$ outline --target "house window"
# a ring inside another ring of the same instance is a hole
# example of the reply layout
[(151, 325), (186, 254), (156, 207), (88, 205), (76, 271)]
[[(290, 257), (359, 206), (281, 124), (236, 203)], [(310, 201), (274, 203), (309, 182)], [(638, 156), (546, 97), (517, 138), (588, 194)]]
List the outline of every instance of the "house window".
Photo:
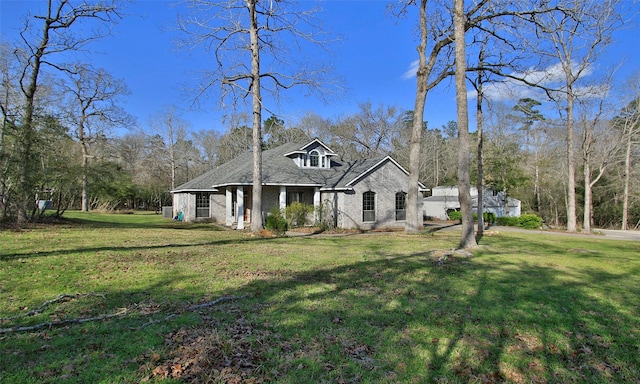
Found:
[(303, 197), (304, 196), (303, 192), (288, 192), (287, 195), (287, 206), (291, 205), (291, 203), (296, 202), (304, 203)]
[(210, 217), (209, 212), (210, 204), (209, 193), (196, 193), (196, 218), (205, 217)]
[(310, 167), (319, 167), (319, 157), (320, 157), (318, 152), (314, 150), (310, 154)]
[(363, 222), (375, 222), (375, 193), (370, 191), (363, 193)]
[(396, 221), (401, 221), (406, 220), (406, 198), (407, 194), (404, 192), (397, 192), (395, 196)]

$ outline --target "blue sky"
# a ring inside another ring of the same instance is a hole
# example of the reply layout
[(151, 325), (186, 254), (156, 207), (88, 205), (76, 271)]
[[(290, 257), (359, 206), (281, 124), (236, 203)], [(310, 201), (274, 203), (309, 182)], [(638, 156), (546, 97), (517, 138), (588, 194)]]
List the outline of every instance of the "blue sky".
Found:
[[(393, 105), (403, 109), (413, 109), (415, 93), (415, 78), (404, 76), (417, 56), (414, 20), (398, 20), (385, 12), (388, 1), (331, 0), (322, 2), (322, 17), (326, 30), (342, 37), (342, 43), (332, 45), (332, 59), (336, 75), (344, 80), (345, 96), (326, 105), (316, 98), (307, 96), (294, 90), (288, 92), (277, 112), (288, 123), (293, 123), (308, 110), (325, 117), (332, 118), (358, 111), (358, 103), (369, 101), (375, 106), (379, 104)], [(185, 92), (185, 84), (195, 85), (198, 77), (195, 73), (205, 61), (202, 57), (177, 50), (173, 41), (180, 33), (169, 31), (176, 24), (177, 10), (173, 1), (140, 0), (129, 5), (125, 11), (128, 15), (115, 27), (113, 35), (91, 45), (92, 52), (89, 59), (126, 83), (132, 94), (126, 98), (125, 109), (137, 118), (140, 127), (144, 129), (151, 117), (170, 105), (185, 110), (182, 116), (194, 130), (211, 129), (222, 131), (226, 130), (221, 121), (222, 115), (229, 112), (218, 110), (218, 100), (214, 94), (202, 104), (200, 110), (188, 110), (193, 101), (189, 92)], [(621, 81), (632, 72), (640, 70), (640, 55), (636, 38), (639, 31), (637, 26), (630, 25), (614, 35), (614, 42), (607, 50), (597, 67), (603, 70), (621, 62), (625, 63), (615, 76)], [(455, 95), (453, 81), (446, 80), (428, 95), (425, 117), (431, 127), (438, 127), (455, 118)], [(16, 39), (20, 21), (29, 11), (37, 13), (46, 3), (42, 0), (0, 0), (0, 32), (4, 41)]]

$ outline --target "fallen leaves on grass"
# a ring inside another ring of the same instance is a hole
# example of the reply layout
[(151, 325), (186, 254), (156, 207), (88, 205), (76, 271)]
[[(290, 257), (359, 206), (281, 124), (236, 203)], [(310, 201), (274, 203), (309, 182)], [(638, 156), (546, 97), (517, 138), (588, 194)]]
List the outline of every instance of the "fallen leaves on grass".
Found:
[[(67, 318), (67, 313), (61, 309), (57, 309), (49, 315), (52, 321), (26, 326), (16, 326), (5, 328), (0, 328), (0, 335), (9, 333), (33, 331), (48, 328), (59, 327), (96, 321), (102, 321), (110, 319), (123, 317), (131, 314), (136, 313), (142, 316), (149, 316), (160, 312), (161, 306), (153, 301), (145, 303), (135, 303), (129, 307), (119, 308), (117, 312), (92, 316), (88, 316), (88, 312), (86, 309), (82, 310), (83, 317)], [(212, 306), (222, 302), (237, 300), (246, 296), (224, 296), (215, 300), (197, 305), (191, 306), (176, 313), (172, 313), (161, 319), (151, 320), (132, 330), (138, 330), (150, 325), (165, 321), (187, 311), (192, 311)], [(37, 310), (30, 311), (25, 314), (4, 319), (0, 318), (0, 324), (26, 316), (33, 316), (42, 313), (46, 307), (53, 303), (61, 301), (66, 301), (80, 297), (93, 296), (99, 296), (104, 299), (104, 295), (90, 293), (92, 294), (60, 295), (55, 299), (46, 302)], [(101, 308), (104, 306), (98, 303), (97, 306)]]
[(343, 341), (343, 349), (350, 359), (361, 365), (366, 369), (371, 370), (375, 368), (375, 361), (372, 357), (374, 353), (373, 348), (365, 344), (354, 341)]
[[(169, 333), (164, 341), (171, 350), (168, 358), (153, 368), (146, 380), (153, 378), (172, 378), (191, 383), (261, 383), (269, 379), (261, 370), (261, 364), (264, 359), (264, 351), (259, 347), (254, 347), (248, 338), (261, 337), (254, 328), (244, 317), (240, 317), (223, 332), (209, 326), (184, 329)], [(158, 364), (152, 361), (140, 368), (145, 370), (149, 364)]]

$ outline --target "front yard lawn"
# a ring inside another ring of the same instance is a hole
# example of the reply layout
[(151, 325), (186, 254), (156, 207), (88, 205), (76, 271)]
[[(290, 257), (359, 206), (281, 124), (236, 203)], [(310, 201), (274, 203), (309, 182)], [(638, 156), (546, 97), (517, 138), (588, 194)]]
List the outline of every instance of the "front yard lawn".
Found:
[(469, 256), (450, 254), (460, 238), (457, 232), (410, 235), (396, 232), (263, 238), (240, 232), (221, 230), (211, 224), (185, 224), (168, 221), (157, 215), (115, 215), (69, 212), (70, 222), (18, 230), (0, 230), (0, 383), (131, 383), (146, 382), (252, 383), (269, 382), (289, 383), (512, 382), (566, 382), (639, 383), (640, 367), (640, 243), (522, 233), (492, 233), (481, 240), (482, 247)]

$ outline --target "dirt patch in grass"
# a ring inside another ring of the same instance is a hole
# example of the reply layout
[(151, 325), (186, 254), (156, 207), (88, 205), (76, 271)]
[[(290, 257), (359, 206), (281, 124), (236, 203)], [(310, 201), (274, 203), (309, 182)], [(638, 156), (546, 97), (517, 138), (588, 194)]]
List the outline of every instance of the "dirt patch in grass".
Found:
[(261, 369), (266, 353), (266, 344), (258, 341), (265, 339), (265, 334), (257, 329), (245, 317), (241, 316), (226, 329), (220, 330), (211, 322), (198, 327), (183, 328), (169, 333), (165, 336), (165, 344), (168, 350), (167, 356), (163, 358), (157, 355), (149, 356), (150, 360), (141, 366), (141, 370), (152, 370), (145, 380), (171, 378), (192, 383), (209, 383), (213, 382), (236, 383), (259, 383), (274, 380)]
[[(298, 334), (288, 336), (280, 334), (272, 326), (255, 324), (238, 310), (230, 310), (236, 318), (226, 321), (214, 316), (210, 317), (204, 312), (200, 314), (204, 321), (201, 325), (185, 327), (165, 334), (165, 351), (146, 354), (136, 359), (139, 365), (139, 371), (148, 373), (142, 378), (143, 382), (166, 379), (173, 379), (190, 383), (264, 383), (277, 381), (310, 369), (309, 365), (318, 364), (323, 374), (334, 378), (337, 383), (361, 382), (361, 374), (344, 371), (347, 359), (366, 371), (375, 371), (378, 365), (374, 347), (357, 339), (338, 334), (327, 329), (308, 339)], [(341, 357), (342, 365), (330, 359), (328, 355), (331, 349), (338, 350)], [(343, 322), (337, 317), (333, 322)]]
[(340, 228), (324, 229), (320, 227), (315, 227), (311, 226), (309, 227), (298, 227), (289, 229), (287, 232), (294, 234), (306, 234), (310, 235), (313, 234), (334, 235), (345, 234), (343, 235), (356, 234), (379, 233), (389, 233), (393, 232), (395, 233), (404, 232), (404, 227), (385, 227), (375, 228), (368, 230), (361, 229), (357, 228), (352, 228), (346, 229)]
[(322, 229), (319, 227), (294, 227), (296, 228), (291, 228), (288, 230), (289, 232), (305, 234), (313, 234), (322, 232)]

